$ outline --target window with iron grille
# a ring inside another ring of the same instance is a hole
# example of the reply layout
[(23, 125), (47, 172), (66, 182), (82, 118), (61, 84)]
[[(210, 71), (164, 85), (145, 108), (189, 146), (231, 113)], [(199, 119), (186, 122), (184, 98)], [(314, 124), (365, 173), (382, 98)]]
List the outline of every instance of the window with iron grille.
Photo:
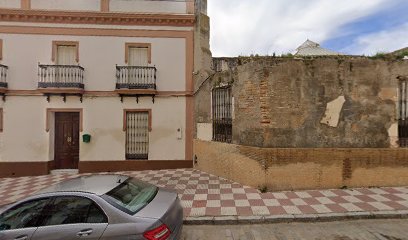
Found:
[(212, 109), (213, 131), (213, 141), (225, 142), (230, 143), (232, 142), (232, 89), (230, 85), (225, 87), (220, 87), (212, 89)]
[(149, 112), (126, 112), (126, 159), (146, 160), (148, 159), (149, 145)]
[(0, 132), (3, 132), (3, 110), (4, 109), (0, 108)]
[(400, 147), (408, 147), (408, 108), (407, 104), (408, 92), (408, 79), (406, 78), (399, 78), (398, 93), (398, 131), (399, 143)]

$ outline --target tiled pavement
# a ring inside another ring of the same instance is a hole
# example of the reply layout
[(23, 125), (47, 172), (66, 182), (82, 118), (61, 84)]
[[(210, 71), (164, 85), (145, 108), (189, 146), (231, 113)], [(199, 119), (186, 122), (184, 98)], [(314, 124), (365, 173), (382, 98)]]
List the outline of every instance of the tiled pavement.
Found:
[[(382, 188), (371, 188), (342, 190), (338, 189), (330, 190), (319, 190), (288, 192), (260, 193), (257, 189), (240, 185), (231, 181), (196, 170), (190, 169), (180, 169), (176, 170), (145, 171), (137, 172), (119, 172), (119, 174), (129, 175), (159, 186), (176, 190), (182, 202), (185, 217), (200, 217), (209, 216), (213, 217), (222, 216), (279, 216), (288, 215), (295, 216), (323, 214), (346, 214), (363, 212), (370, 213), (382, 211), (402, 211), (408, 213), (408, 187)], [(6, 204), (29, 195), (45, 187), (69, 178), (77, 177), (79, 175), (50, 175), (46, 176), (9, 178), (0, 179), (0, 205)]]

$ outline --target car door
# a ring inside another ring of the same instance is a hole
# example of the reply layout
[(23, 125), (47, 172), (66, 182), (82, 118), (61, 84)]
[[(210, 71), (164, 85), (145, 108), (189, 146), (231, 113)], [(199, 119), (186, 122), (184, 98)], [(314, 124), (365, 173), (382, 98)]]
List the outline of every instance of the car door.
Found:
[(99, 206), (89, 199), (84, 197), (70, 196), (63, 196), (61, 197), (56, 197), (45, 211), (45, 215), (37, 230), (32, 237), (32, 240), (59, 240), (86, 239), (95, 240), (99, 239), (105, 230), (108, 224), (108, 220), (106, 216)]
[(41, 219), (40, 217), (41, 213), (49, 201), (49, 198), (43, 198), (41, 199), (31, 200), (17, 205), (6, 211), (0, 215), (0, 240), (30, 240), (32, 236), (37, 229), (38, 224)]

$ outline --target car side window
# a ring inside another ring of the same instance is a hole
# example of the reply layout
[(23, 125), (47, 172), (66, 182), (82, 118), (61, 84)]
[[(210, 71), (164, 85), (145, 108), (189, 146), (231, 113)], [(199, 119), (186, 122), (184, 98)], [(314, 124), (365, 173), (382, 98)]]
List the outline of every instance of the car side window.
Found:
[(102, 210), (94, 203), (92, 203), (92, 204), (90, 207), (87, 218), (87, 223), (108, 223), (108, 220), (106, 216)]
[(47, 210), (46, 214), (47, 216), (43, 225), (47, 226), (68, 224), (87, 223), (107, 223), (107, 219), (105, 215), (101, 210), (94, 202), (89, 199), (81, 197), (57, 197), (51, 205), (51, 207)]
[(49, 200), (48, 198), (44, 199), (40, 199), (27, 202), (18, 205), (8, 210), (0, 215), (0, 231), (17, 229), (33, 227), (37, 227), (38, 225), (40, 215), (42, 211), (46, 205)]

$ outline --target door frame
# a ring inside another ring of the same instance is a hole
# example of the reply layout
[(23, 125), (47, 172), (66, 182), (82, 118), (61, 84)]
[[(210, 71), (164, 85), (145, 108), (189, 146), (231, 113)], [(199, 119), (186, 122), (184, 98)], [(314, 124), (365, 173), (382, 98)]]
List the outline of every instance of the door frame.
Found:
[[(49, 165), (49, 169), (51, 170), (55, 169), (55, 128), (56, 127), (51, 125), (55, 125), (55, 113), (62, 113), (66, 112), (79, 113), (79, 136), (80, 138), (82, 131), (83, 133), (83, 109), (81, 108), (47, 108), (46, 111), (46, 115), (45, 128), (46, 132), (50, 132), (51, 131), (49, 130), (54, 129), (54, 133), (51, 137), (54, 138), (54, 139), (49, 143), (54, 145), (49, 147), (52, 148), (53, 154), (49, 157), (51, 158), (52, 156), (51, 164)], [(79, 155), (80, 153), (80, 142), (79, 143)], [(81, 140), (79, 138), (78, 141), (80, 141)], [(80, 162), (80, 157), (79, 160)]]
[(46, 111), (46, 119), (45, 128), (46, 132), (49, 132), (51, 127), (50, 124), (51, 120), (51, 117), (55, 116), (55, 113), (58, 112), (75, 112), (79, 113), (79, 122), (80, 120), (79, 129), (80, 133), (83, 132), (83, 109), (81, 108), (47, 108)]

